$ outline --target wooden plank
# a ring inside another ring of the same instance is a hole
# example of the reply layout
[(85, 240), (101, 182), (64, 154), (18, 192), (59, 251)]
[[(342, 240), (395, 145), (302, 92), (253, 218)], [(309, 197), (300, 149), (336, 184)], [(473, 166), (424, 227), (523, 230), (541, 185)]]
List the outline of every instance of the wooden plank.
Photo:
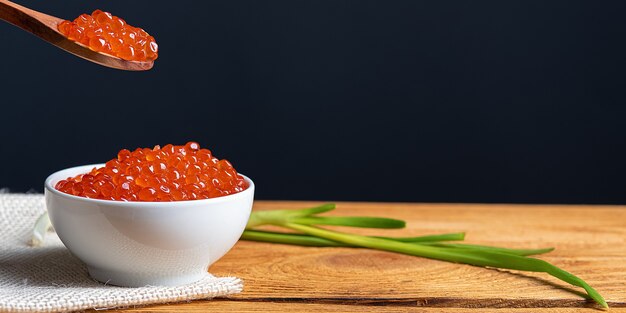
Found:
[[(341, 310), (366, 312), (370, 309), (380, 312), (381, 306), (389, 310), (412, 308), (419, 311), (426, 308), (467, 311), (472, 308), (480, 308), (481, 313), (490, 308), (526, 308), (532, 311), (559, 312), (576, 308), (590, 308), (595, 306), (582, 298), (582, 289), (570, 286), (545, 274), (487, 269), (377, 251), (348, 248), (313, 248), (250, 242), (239, 242), (234, 249), (209, 270), (216, 275), (234, 275), (242, 278), (246, 284), (244, 292), (227, 301), (200, 301), (178, 306), (154, 306), (138, 310), (215, 310), (229, 309), (245, 312), (266, 311), (296, 311), (318, 310), (321, 305), (325, 311)], [(585, 279), (601, 293), (613, 308), (626, 308), (626, 208), (621, 206), (546, 206), (512, 205), (340, 203), (334, 215), (386, 216), (407, 220), (407, 229), (397, 230), (370, 230), (348, 229), (357, 233), (409, 236), (451, 232), (467, 231), (466, 241), (470, 243), (495, 245), (514, 248), (535, 248), (553, 246), (558, 249), (542, 258)], [(254, 209), (299, 208), (315, 204), (302, 202), (268, 202), (258, 201)]]

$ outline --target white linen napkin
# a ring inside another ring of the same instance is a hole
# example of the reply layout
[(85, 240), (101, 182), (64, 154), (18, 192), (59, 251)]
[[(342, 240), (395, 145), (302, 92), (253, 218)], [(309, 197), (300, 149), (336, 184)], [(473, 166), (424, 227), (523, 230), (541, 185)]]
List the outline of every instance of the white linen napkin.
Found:
[(13, 194), (0, 192), (0, 312), (65, 312), (89, 309), (100, 309), (213, 298), (242, 292), (243, 284), (240, 279), (233, 277), (215, 277), (208, 273), (204, 279), (195, 283), (173, 287), (148, 286), (137, 288), (129, 288), (106, 285), (98, 282), (89, 277), (86, 266), (65, 248), (56, 234), (49, 233), (41, 247), (29, 247), (34, 222), (44, 211), (45, 206), (43, 194)]

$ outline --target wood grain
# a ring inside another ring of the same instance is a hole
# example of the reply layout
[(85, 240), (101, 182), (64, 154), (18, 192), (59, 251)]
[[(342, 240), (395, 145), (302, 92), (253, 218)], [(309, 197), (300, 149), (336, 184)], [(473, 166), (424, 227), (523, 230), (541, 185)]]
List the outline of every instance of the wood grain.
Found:
[[(232, 300), (217, 299), (210, 301), (197, 301), (189, 303), (171, 304), (121, 310), (104, 311), (108, 313), (139, 312), (146, 313), (151, 312), (155, 313), (172, 312), (238, 312), (242, 313), (275, 312), (308, 313), (333, 312), (358, 313), (434, 313), (465, 313), (469, 312), (492, 313), (540, 313), (604, 312), (600, 310), (594, 309), (550, 308), (477, 308), (473, 309), (463, 308), (445, 308), (410, 306), (351, 305), (335, 304), (322, 304), (313, 302), (303, 303), (268, 302), (264, 303)], [(612, 308), (606, 312), (616, 313), (626, 313), (626, 308)]]
[[(384, 252), (350, 248), (313, 248), (250, 242), (241, 242), (209, 270), (216, 275), (234, 275), (244, 279), (245, 291), (227, 300), (193, 302), (180, 305), (159, 305), (129, 310), (139, 312), (230, 310), (244, 312), (275, 311), (410, 312), (465, 312), (470, 311), (491, 312), (503, 308), (513, 312), (570, 312), (574, 310), (590, 311), (597, 306), (581, 297), (582, 289), (570, 286), (545, 274), (487, 269)], [(468, 243), (496, 245), (514, 248), (536, 248), (553, 246), (558, 249), (542, 258), (583, 278), (601, 293), (615, 312), (626, 311), (626, 208), (622, 206), (565, 206), (429, 204), (340, 203), (333, 215), (383, 216), (404, 219), (408, 224), (406, 230), (349, 230), (357, 233), (407, 236), (466, 231)], [(300, 208), (316, 204), (305, 202), (260, 202), (255, 203), (255, 209)]]
[(0, 0), (0, 19), (12, 24), (70, 53), (87, 60), (104, 66), (122, 70), (137, 71), (150, 70), (153, 66), (153, 61), (127, 61), (114, 56), (103, 53), (96, 52), (81, 44), (68, 39), (57, 30), (58, 25), (63, 19), (42, 13), (22, 6), (7, 0)]

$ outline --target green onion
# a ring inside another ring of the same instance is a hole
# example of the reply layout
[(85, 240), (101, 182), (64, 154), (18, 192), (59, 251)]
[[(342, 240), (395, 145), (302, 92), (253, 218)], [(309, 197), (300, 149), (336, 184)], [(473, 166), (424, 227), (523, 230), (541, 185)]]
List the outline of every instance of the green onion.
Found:
[(428, 242), (451, 241), (462, 241), (465, 237), (465, 233), (448, 233), (446, 234), (430, 235), (414, 237), (384, 237), (376, 236), (374, 237), (385, 239), (389, 239), (402, 242), (414, 242), (412, 243), (421, 242)]
[[(468, 249), (472, 249), (496, 252), (524, 256), (542, 254), (553, 251), (553, 248), (533, 249), (512, 249), (496, 247), (465, 244), (450, 244), (438, 242), (438, 241), (457, 240), (463, 240), (464, 233), (451, 233), (453, 234), (432, 235), (416, 237), (371, 237), (377, 238), (422, 245), (446, 248)], [(245, 230), (241, 237), (242, 240), (269, 242), (305, 246), (328, 247), (359, 247), (356, 246), (319, 237), (303, 234), (275, 232), (256, 230)]]
[(256, 241), (276, 243), (295, 245), (305, 246), (328, 247), (346, 247), (350, 245), (313, 236), (298, 234), (291, 234), (274, 232), (251, 230), (245, 230), (240, 239), (251, 241)]
[[(355, 247), (355, 246), (322, 238), (303, 234), (287, 233), (276, 232), (257, 230), (245, 230), (242, 235), (241, 239), (252, 241), (260, 241), (295, 245), (325, 247)], [(432, 235), (416, 237), (374, 237), (379, 238), (393, 240), (401, 242), (415, 243), (434, 244), (438, 241), (442, 241), (463, 240), (465, 234), (461, 233), (451, 233), (453, 234)]]
[[(393, 252), (427, 258), (476, 266), (517, 270), (535, 272), (543, 272), (570, 284), (581, 287), (587, 292), (588, 296), (604, 308), (608, 308), (607, 303), (600, 294), (582, 279), (545, 261), (527, 256), (550, 252), (554, 248), (536, 249), (512, 249), (479, 245), (446, 243), (442, 241), (464, 240), (464, 233), (447, 234), (416, 237), (379, 237), (358, 235), (339, 232), (316, 227), (311, 225), (326, 225), (373, 228), (398, 228), (404, 226), (404, 222), (399, 220), (384, 218), (366, 217), (318, 217), (314, 215), (330, 211), (336, 208), (332, 203), (312, 208), (297, 210), (279, 210), (257, 211), (252, 213), (248, 224), (242, 236), (243, 240), (250, 240), (307, 246), (328, 247), (359, 247)], [(254, 230), (254, 228), (263, 225), (271, 225), (278, 226), (300, 232), (297, 234)]]
[(308, 217), (297, 217), (290, 219), (290, 222), (305, 225), (325, 225), (346, 226), (353, 227), (376, 228), (385, 228), (389, 229), (394, 228), (405, 228), (405, 222), (400, 220), (386, 218), (364, 217)]
[(434, 242), (423, 243), (423, 245), (447, 248), (456, 248), (463, 249), (478, 250), (496, 252), (511, 254), (516, 255), (525, 256), (543, 254), (550, 252), (554, 250), (554, 248), (528, 249), (513, 249), (487, 246), (467, 244), (453, 244)]

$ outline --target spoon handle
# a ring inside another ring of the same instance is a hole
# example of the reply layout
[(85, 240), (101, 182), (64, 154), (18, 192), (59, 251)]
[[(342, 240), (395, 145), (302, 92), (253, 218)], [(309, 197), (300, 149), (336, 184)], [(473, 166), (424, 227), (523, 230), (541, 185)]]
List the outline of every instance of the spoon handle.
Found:
[(32, 10), (7, 0), (0, 0), (0, 19), (7, 21), (7, 22), (23, 29), (47, 41), (58, 41), (63, 39), (63, 35), (57, 31), (57, 25), (63, 20), (56, 17)]

